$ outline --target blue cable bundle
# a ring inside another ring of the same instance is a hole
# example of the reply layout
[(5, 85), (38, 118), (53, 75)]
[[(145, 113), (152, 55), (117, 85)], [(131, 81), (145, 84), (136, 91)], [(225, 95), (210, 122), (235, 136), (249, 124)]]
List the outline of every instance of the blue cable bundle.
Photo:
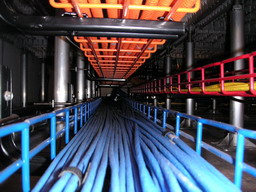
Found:
[(191, 191), (195, 192), (202, 191), (216, 192), (227, 191), (240, 191), (236, 186), (210, 164), (197, 154), (182, 141), (175, 136), (170, 142), (169, 138), (162, 136), (164, 129), (137, 113), (136, 114), (129, 108), (118, 102), (104, 102), (101, 106), (72, 140), (58, 155), (51, 164), (32, 191), (89, 191), (134, 192), (132, 191), (155, 192), (159, 191), (168, 192)]

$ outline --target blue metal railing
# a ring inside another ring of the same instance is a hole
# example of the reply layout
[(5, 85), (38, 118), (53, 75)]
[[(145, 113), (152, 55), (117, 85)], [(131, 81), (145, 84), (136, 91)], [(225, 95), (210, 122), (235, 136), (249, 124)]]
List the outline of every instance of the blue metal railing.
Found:
[[(131, 100), (126, 99), (127, 103), (136, 111), (143, 113), (148, 119), (152, 119), (156, 123), (161, 122), (163, 129), (167, 127), (175, 131), (175, 135), (179, 137), (180, 135), (196, 143), (195, 151), (201, 156), (201, 149), (203, 148), (226, 161), (231, 164), (235, 166), (234, 175), (234, 182), (237, 187), (241, 188), (242, 182), (242, 175), (243, 171), (248, 173), (256, 178), (256, 168), (251, 166), (244, 162), (244, 152), (245, 138), (256, 139), (256, 131), (240, 128), (236, 127), (232, 125), (207, 119), (178, 112), (173, 110), (169, 110), (162, 108), (158, 108), (153, 106), (147, 105)], [(208, 125), (217, 128), (238, 134), (237, 135), (236, 157), (234, 158), (230, 155), (202, 141), (202, 137), (204, 125)], [(197, 122), (197, 131), (196, 138), (180, 130), (181, 118), (189, 119)], [(175, 116), (176, 120), (175, 124), (175, 128), (166, 123), (168, 114)], [(162, 112), (162, 120), (157, 119), (158, 112)]]
[[(74, 130), (74, 134), (76, 134), (78, 130), (78, 121), (80, 121), (80, 129), (87, 120), (95, 111), (101, 102), (101, 98), (93, 101), (76, 105), (58, 110), (28, 119), (23, 122), (9, 125), (0, 128), (0, 138), (4, 137), (13, 133), (21, 132), (21, 157), (0, 172), (0, 184), (4, 182), (7, 179), (19, 169), (22, 168), (22, 188), (24, 192), (30, 191), (30, 168), (29, 161), (36, 155), (46, 147), (50, 144), (50, 155), (53, 160), (56, 156), (56, 139), (65, 133), (65, 141), (66, 145), (70, 140), (70, 136), (69, 136), (71, 124), (72, 123)], [(46, 120), (50, 120), (50, 137), (31, 150), (29, 146), (29, 132), (30, 126)], [(58, 115), (62, 115), (65, 114), (65, 126), (60, 131), (56, 132), (56, 119)], [(78, 116), (78, 109), (81, 112)], [(71, 116), (71, 112), (75, 115)]]

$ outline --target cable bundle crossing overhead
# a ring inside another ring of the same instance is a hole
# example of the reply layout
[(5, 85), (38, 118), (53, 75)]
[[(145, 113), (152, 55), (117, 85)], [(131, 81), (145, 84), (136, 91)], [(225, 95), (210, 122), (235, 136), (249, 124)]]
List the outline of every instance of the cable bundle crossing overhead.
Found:
[(76, 136), (73, 139), (58, 155), (38, 182), (33, 191), (100, 191), (104, 190), (117, 191), (212, 191), (240, 191), (237, 187), (223, 175), (198, 155), (182, 141), (178, 138), (174, 136), (171, 141), (162, 135), (164, 129), (137, 113), (135, 114), (132, 110), (121, 103), (117, 102), (105, 102), (97, 112), (89, 120)]

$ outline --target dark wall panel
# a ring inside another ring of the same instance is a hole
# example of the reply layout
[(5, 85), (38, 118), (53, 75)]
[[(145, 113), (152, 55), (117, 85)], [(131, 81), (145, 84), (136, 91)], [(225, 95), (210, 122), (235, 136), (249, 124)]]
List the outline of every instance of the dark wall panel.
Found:
[(9, 67), (12, 72), (13, 80), (13, 96), (14, 94), (13, 101), (13, 106), (14, 108), (21, 107), (22, 102), (21, 97), (21, 55), (21, 50), (15, 47), (11, 44), (7, 42), (4, 41), (3, 44), (3, 65)]
[[(22, 107), (22, 98), (21, 89), (22, 85), (21, 64), (21, 55), (23, 50), (20, 49), (16, 47), (12, 44), (1, 39), (0, 40), (1, 51), (0, 58), (1, 64), (6, 66), (9, 67), (12, 72), (13, 80), (13, 108), (16, 109)], [(30, 53), (27, 53), (27, 103), (39, 102), (40, 101), (41, 77), (41, 60), (36, 57)]]

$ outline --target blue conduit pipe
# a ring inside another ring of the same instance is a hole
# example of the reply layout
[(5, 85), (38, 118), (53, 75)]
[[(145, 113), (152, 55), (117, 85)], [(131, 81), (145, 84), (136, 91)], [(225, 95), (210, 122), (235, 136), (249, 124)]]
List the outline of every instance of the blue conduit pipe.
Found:
[[(32, 191), (92, 191), (131, 192), (135, 191), (152, 192), (160, 191), (167, 192), (172, 191), (174, 192), (185, 191), (197, 192), (202, 191), (217, 192), (231, 191), (233, 192), (240, 191), (235, 185), (176, 136), (163, 136), (165, 129), (161, 127), (152, 121), (135, 112), (121, 101), (116, 102), (108, 100), (103, 102), (99, 108), (80, 130), (67, 146), (59, 153)], [(69, 172), (70, 168), (76, 172)]]

